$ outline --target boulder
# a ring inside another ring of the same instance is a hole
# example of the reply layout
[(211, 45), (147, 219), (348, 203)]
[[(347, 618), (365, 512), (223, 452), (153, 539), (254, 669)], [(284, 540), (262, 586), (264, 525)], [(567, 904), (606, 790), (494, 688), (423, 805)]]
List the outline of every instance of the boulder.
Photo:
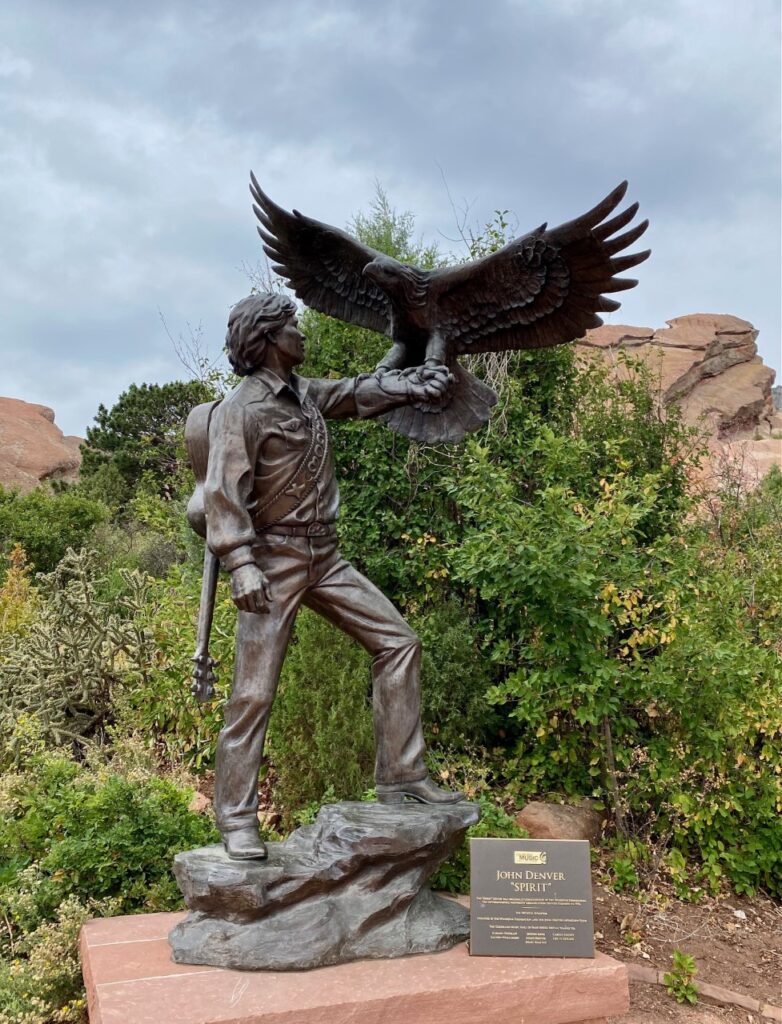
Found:
[(604, 817), (589, 800), (577, 805), (570, 805), (540, 802), (529, 802), (516, 816), (516, 823), (527, 831), (530, 837), (536, 839), (561, 839), (597, 841), (600, 836)]
[(207, 814), (212, 806), (211, 800), (201, 792), (195, 791), (188, 806), (188, 810), (194, 813), (201, 814)]
[(678, 403), (685, 422), (704, 431), (711, 454), (701, 474), (710, 485), (728, 465), (733, 474), (739, 473), (745, 485), (750, 488), (774, 465), (782, 466), (782, 418), (775, 404), (774, 373), (757, 354), (757, 332), (751, 323), (731, 315), (698, 313), (671, 319), (663, 329), (609, 324), (589, 332), (576, 346), (584, 358), (599, 358), (610, 364), (618, 377), (630, 372), (619, 356), (621, 351), (640, 359), (649, 366), (658, 382), (661, 406)]
[(0, 397), (0, 486), (26, 492), (49, 480), (73, 481), (77, 478), (81, 460), (79, 448), (82, 439), (65, 435), (56, 425), (54, 412), (50, 408), (11, 398)]
[(445, 950), (469, 936), (469, 912), (457, 902), (432, 894), (425, 883), (438, 866), (459, 847), (468, 827), (480, 819), (477, 805), (464, 803), (441, 807), (406, 804), (394, 806), (365, 802), (343, 802), (322, 807), (314, 824), (297, 829), (285, 842), (269, 843), (267, 861), (230, 861), (220, 845), (180, 853), (174, 860), (174, 872), (190, 913), (169, 935), (174, 960), (178, 963), (199, 964), (247, 970), (301, 970), (362, 959), (388, 958)]

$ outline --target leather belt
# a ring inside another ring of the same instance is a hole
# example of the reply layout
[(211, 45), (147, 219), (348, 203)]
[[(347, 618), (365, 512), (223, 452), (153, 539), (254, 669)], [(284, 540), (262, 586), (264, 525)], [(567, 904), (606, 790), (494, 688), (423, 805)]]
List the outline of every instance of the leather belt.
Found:
[(337, 531), (334, 523), (311, 522), (313, 523), (291, 526), (278, 524), (265, 527), (256, 527), (258, 534), (314, 537), (336, 537)]

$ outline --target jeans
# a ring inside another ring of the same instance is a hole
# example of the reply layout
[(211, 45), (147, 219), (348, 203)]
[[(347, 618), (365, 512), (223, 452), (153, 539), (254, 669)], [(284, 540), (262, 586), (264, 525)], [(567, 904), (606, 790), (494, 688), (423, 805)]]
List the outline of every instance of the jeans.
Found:
[(269, 614), (238, 613), (236, 659), (232, 692), (225, 710), (225, 722), (217, 743), (214, 804), (218, 827), (224, 832), (255, 824), (258, 804), (257, 786), (267, 726), (280, 674), (296, 615), (301, 603), (319, 613), (357, 641), (372, 655), (373, 715), (376, 746), (375, 779), (380, 784), (417, 781), (428, 776), (423, 760), (424, 743), (420, 719), (420, 641), (389, 600), (339, 554), (335, 538), (287, 536), (260, 533), (252, 553), (270, 582), (272, 600)]

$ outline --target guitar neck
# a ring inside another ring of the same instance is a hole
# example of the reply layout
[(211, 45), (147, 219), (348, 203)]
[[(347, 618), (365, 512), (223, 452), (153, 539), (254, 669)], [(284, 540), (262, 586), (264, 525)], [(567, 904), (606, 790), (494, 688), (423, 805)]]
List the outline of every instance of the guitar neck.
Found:
[(219, 570), (219, 561), (206, 544), (205, 549), (200, 603), (197, 629), (196, 656), (207, 656), (214, 611), (214, 606)]

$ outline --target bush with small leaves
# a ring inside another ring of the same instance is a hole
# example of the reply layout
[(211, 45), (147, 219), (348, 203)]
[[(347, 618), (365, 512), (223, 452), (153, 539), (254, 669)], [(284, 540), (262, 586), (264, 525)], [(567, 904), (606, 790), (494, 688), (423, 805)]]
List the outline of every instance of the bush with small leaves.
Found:
[(171, 871), (173, 856), (180, 851), (214, 842), (218, 835), (209, 819), (189, 811), (190, 792), (140, 769), (122, 775), (109, 764), (94, 769), (77, 764), (61, 752), (43, 750), (31, 723), (25, 763), (15, 772), (6, 772), (0, 783), (0, 914), (6, 925), (0, 932), (0, 1024), (47, 1024), (51, 1021), (82, 1021), (84, 1006), (77, 952), (79, 926), (90, 916), (169, 910), (179, 908), (182, 900)]
[(106, 904), (86, 903), (71, 895), (61, 903), (52, 921), (44, 921), (28, 933), (19, 937), (7, 957), (0, 957), (0, 1024), (83, 1024), (86, 1020), (86, 995), (83, 989), (78, 944), (80, 929), (90, 917), (97, 916), (109, 909)]
[(527, 836), (527, 832), (516, 824), (515, 819), (489, 796), (480, 796), (478, 800), (481, 812), (481, 820), (469, 828), (462, 845), (434, 874), (429, 883), (432, 888), (465, 895), (470, 892), (470, 838), (522, 838)]

